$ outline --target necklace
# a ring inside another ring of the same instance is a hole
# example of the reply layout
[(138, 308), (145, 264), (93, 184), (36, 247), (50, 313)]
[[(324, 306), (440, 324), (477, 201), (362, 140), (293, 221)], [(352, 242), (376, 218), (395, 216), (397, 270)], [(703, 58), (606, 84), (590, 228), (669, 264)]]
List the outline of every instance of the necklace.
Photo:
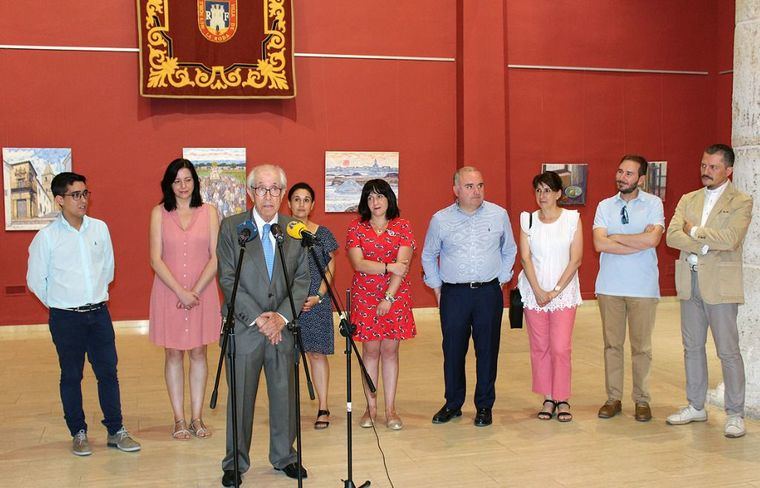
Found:
[(370, 224), (372, 228), (375, 232), (377, 235), (381, 234), (387, 229), (388, 223), (387, 221), (379, 227), (370, 221)]

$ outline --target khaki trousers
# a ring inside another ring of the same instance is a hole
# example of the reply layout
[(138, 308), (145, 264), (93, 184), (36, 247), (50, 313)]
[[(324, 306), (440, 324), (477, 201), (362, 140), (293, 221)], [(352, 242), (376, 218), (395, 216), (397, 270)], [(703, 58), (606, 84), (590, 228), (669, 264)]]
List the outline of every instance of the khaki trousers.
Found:
[(599, 294), (597, 298), (603, 326), (606, 393), (610, 401), (621, 401), (624, 381), (624, 349), (627, 322), (631, 348), (633, 385), (632, 396), (634, 403), (643, 402), (650, 402), (649, 387), (648, 383), (652, 354), (652, 334), (655, 322), (656, 308), (659, 298), (624, 297)]

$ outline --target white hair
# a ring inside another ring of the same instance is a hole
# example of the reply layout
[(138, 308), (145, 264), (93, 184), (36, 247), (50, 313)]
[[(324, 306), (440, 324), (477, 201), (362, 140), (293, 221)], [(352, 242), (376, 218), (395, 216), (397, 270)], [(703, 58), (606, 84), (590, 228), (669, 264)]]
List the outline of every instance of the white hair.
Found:
[(285, 172), (280, 166), (272, 164), (262, 164), (256, 166), (252, 168), (247, 177), (246, 183), (249, 188), (253, 188), (254, 184), (255, 184), (257, 172), (264, 171), (268, 171), (277, 172), (279, 176), (281, 188), (283, 191), (287, 185), (287, 180)]

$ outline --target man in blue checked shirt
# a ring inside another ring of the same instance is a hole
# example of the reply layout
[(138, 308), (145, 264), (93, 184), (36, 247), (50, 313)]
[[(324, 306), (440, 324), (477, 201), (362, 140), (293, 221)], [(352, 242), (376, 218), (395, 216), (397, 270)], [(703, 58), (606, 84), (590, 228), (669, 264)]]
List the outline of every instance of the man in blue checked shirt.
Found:
[(615, 178), (618, 193), (600, 202), (596, 211), (593, 229), (593, 240), (596, 251), (600, 253), (600, 267), (595, 287), (603, 328), (606, 389), (607, 399), (598, 412), (598, 418), (611, 418), (622, 411), (622, 396), (624, 384), (624, 348), (627, 324), (630, 339), (633, 385), (632, 394), (635, 421), (646, 422), (651, 420), (649, 378), (652, 356), (652, 334), (655, 322), (656, 307), (660, 297), (658, 263), (656, 249), (664, 232), (664, 213), (661, 198), (638, 189), (647, 175), (648, 163), (644, 157), (631, 154), (622, 157)]
[(495, 399), (495, 385), (503, 308), (502, 285), (510, 281), (517, 249), (506, 209), (484, 200), (484, 184), (482, 174), (474, 167), (467, 166), (459, 169), (454, 175), (453, 189), (457, 199), (455, 203), (437, 212), (431, 220), (426, 237), (422, 257), (426, 284), (433, 289), (439, 304), (443, 341), (445, 392), (446, 404), (433, 416), (432, 423), (443, 423), (460, 416), (466, 393), (465, 360), (471, 334), (476, 352), (476, 370), (477, 380), (474, 399), (477, 411), (474, 422), (475, 426), (483, 427), (492, 424), (492, 409)]
[(87, 426), (83, 409), (81, 385), (85, 355), (91, 364), (98, 382), (99, 401), (104, 417), (102, 423), (108, 428), (107, 445), (128, 452), (139, 451), (141, 447), (123, 427), (117, 369), (117, 358), (113, 326), (107, 306), (108, 287), (114, 276), (114, 256), (109, 232), (105, 222), (86, 216), (90, 194), (84, 176), (64, 171), (53, 178), (50, 188), (62, 212), (54, 221), (37, 233), (29, 248), (27, 283), (29, 288), (49, 310), (49, 329), (58, 354), (61, 371), (60, 392), (66, 423), (73, 438), (72, 451), (75, 455), (86, 456), (92, 453), (87, 436)]

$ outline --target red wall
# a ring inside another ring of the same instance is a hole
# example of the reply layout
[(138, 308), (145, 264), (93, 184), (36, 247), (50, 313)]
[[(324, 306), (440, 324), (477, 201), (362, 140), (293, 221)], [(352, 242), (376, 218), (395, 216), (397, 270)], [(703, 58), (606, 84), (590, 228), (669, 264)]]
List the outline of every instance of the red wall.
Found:
[[(295, 2), (296, 52), (458, 57), (458, 63), (296, 58), (298, 97), (290, 101), (191, 101), (142, 99), (137, 92), (137, 54), (0, 50), (0, 147), (72, 147), (74, 169), (87, 175), (92, 191), (91, 214), (108, 222), (116, 248), (116, 278), (111, 292), (113, 316), (118, 319), (145, 319), (152, 275), (148, 262), (148, 213), (160, 197), (158, 183), (166, 164), (186, 147), (246, 147), (249, 164), (278, 161), (285, 168), (291, 181), (304, 180), (322, 186), (325, 150), (400, 150), (400, 204), (403, 215), (412, 221), (420, 249), (430, 215), (451, 201), (451, 174), (458, 164), (474, 163), (483, 169), (488, 185), (488, 198), (507, 207), (513, 215), (534, 206), (530, 180), (542, 161), (583, 161), (591, 164), (588, 203), (580, 210), (589, 234), (596, 202), (614, 192), (613, 171), (621, 154), (633, 151), (670, 162), (666, 213), (669, 218), (679, 195), (699, 185), (697, 164), (702, 147), (730, 133), (729, 84), (715, 74), (718, 66), (730, 66), (729, 48), (715, 37), (733, 36), (733, 10), (719, 0), (535, 2), (531, 0), (420, 0), (413, 5), (416, 15), (402, 2), (355, 2), (332, 0), (321, 2)], [(136, 47), (136, 21), (132, 2), (108, 2), (85, 8), (47, 0), (39, 3), (34, 23), (27, 22), (24, 9), (6, 9), (0, 23), (4, 44)], [(32, 232), (1, 232), (0, 237), (0, 324), (38, 323), (46, 320), (45, 310), (33, 296), (6, 296), (4, 288), (25, 283), (27, 249)], [(506, 69), (507, 63), (696, 70), (710, 71), (710, 76), (599, 74)], [(588, 239), (580, 280), (586, 297), (592, 290), (598, 260)], [(351, 215), (324, 215), (318, 208), (314, 219), (331, 228), (342, 242)], [(412, 271), (417, 306), (431, 306), (435, 300), (419, 278), (421, 271), (416, 257)], [(671, 255), (661, 244), (663, 292), (672, 292)], [(352, 276), (344, 252), (340, 251), (337, 288), (344, 291)], [(72, 30), (72, 24), (96, 27)]]
[[(507, 2), (508, 64), (542, 65), (663, 70), (708, 71), (709, 75), (675, 75), (509, 69), (509, 158), (513, 212), (534, 208), (531, 180), (540, 170), (541, 162), (560, 161), (589, 163), (587, 204), (579, 208), (585, 228), (584, 257), (580, 278), (584, 297), (591, 298), (598, 269), (598, 255), (593, 249), (591, 231), (596, 205), (600, 200), (615, 193), (614, 174), (621, 156), (627, 153), (639, 153), (651, 160), (667, 160), (669, 177), (665, 205), (666, 222), (670, 219), (680, 196), (700, 186), (698, 164), (704, 147), (714, 142), (730, 142), (730, 90), (728, 117), (723, 106), (718, 110), (716, 101), (726, 99), (722, 80), (717, 73), (718, 40), (733, 37), (733, 4), (714, 0), (644, 1), (635, 2), (613, 1), (536, 2), (523, 0)], [(674, 294), (673, 263), (677, 253), (666, 247), (664, 238), (658, 248), (661, 292), (668, 295)]]

